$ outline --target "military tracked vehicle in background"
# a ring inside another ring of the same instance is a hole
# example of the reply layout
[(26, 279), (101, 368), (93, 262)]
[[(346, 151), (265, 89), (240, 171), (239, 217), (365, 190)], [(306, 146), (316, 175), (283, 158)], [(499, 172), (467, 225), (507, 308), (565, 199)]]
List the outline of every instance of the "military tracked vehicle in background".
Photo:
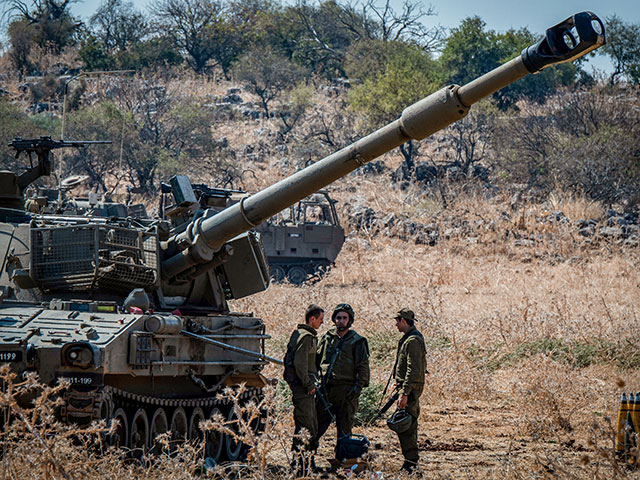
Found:
[[(233, 406), (216, 396), (224, 386), (249, 385), (240, 401), (257, 398), (267, 382), (261, 372), (268, 361), (280, 362), (265, 355), (266, 321), (249, 313), (232, 313), (227, 302), (265, 290), (269, 283), (269, 267), (257, 228), (261, 223), (373, 159), (411, 139), (422, 139), (465, 116), (472, 104), (520, 78), (557, 63), (577, 58), (604, 44), (604, 25), (593, 13), (582, 12), (547, 30), (545, 39), (523, 51), (520, 56), (464, 86), (447, 86), (404, 110), (399, 119), (338, 152), (273, 185), (222, 210), (213, 207), (203, 209), (186, 177), (174, 177), (170, 187), (174, 202), (163, 206), (163, 218), (146, 219), (30, 213), (24, 209), (24, 188), (50, 171), (49, 147), (74, 146), (45, 139), (15, 140), (10, 144), (15, 150), (38, 153), (38, 162), (21, 174), (0, 170), (0, 361), (9, 363), (16, 373), (36, 372), (44, 383), (53, 384), (63, 377), (71, 383), (63, 396), (60, 417), (67, 422), (86, 423), (96, 419), (119, 420), (119, 428), (111, 440), (140, 452), (153, 446), (155, 435), (169, 430), (175, 440), (201, 437), (200, 420), (220, 412), (232, 422), (236, 414)], [(217, 460), (239, 458), (245, 449), (233, 437), (210, 433), (205, 454)]]
[(333, 265), (345, 241), (345, 234), (340, 222), (335, 206), (336, 201), (332, 199), (327, 191), (323, 190), (306, 198), (264, 222), (256, 230), (262, 234), (262, 240), (270, 265), (272, 281), (279, 282), (286, 280), (295, 285), (300, 285), (308, 280), (321, 278)]

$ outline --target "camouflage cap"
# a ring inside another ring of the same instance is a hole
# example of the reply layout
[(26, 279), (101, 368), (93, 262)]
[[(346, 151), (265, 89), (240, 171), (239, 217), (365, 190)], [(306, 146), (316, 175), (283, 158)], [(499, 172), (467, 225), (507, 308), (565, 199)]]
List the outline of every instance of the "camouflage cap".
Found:
[(402, 319), (413, 321), (416, 321), (415, 315), (413, 311), (407, 308), (401, 308), (396, 314), (394, 318), (397, 319), (403, 318)]

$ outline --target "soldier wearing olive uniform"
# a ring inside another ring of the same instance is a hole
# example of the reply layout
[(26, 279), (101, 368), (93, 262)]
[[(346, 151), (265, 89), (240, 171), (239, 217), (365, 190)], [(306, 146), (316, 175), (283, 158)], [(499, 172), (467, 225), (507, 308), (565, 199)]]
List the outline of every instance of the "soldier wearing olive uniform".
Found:
[(393, 374), (400, 395), (397, 406), (411, 415), (412, 420), (408, 429), (398, 435), (403, 455), (405, 460), (402, 469), (412, 473), (415, 469), (419, 459), (419, 453), (417, 441), (418, 421), (420, 412), (419, 399), (424, 389), (426, 369), (426, 348), (423, 336), (415, 327), (415, 313), (406, 307), (396, 313), (396, 326), (403, 335), (398, 344), (397, 353)]
[[(354, 320), (354, 311), (349, 304), (343, 303), (336, 306), (331, 317), (336, 327), (326, 332), (319, 341), (317, 358), (324, 383), (327, 401), (332, 405), (331, 411), (335, 415), (338, 436), (351, 434), (355, 416), (358, 409), (359, 397), (362, 389), (368, 386), (370, 378), (369, 355), (368, 343), (366, 339), (350, 328)], [(318, 439), (325, 433), (332, 421), (331, 416), (321, 405), (317, 403), (318, 425)]]
[[(318, 424), (314, 396), (316, 389), (314, 379), (317, 372), (316, 366), (317, 330), (323, 322), (324, 311), (321, 307), (311, 304), (305, 312), (305, 324), (299, 324), (290, 337), (284, 361), (284, 377), (291, 389), (293, 396), (295, 432), (292, 448), (294, 452), (299, 453), (304, 450), (315, 452), (317, 448), (317, 438)], [(310, 442), (305, 446), (299, 435), (304, 428), (310, 435)]]

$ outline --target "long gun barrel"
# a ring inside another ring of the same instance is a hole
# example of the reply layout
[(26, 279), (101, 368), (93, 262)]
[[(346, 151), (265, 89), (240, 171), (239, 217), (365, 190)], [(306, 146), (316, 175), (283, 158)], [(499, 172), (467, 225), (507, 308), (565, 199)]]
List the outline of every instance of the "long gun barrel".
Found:
[(214, 215), (204, 215), (191, 223), (186, 230), (172, 237), (168, 243), (167, 256), (162, 265), (163, 277), (170, 278), (201, 263), (209, 263), (214, 255), (227, 241), (259, 224), (266, 219), (368, 162), (412, 139), (421, 140), (466, 116), (471, 105), (527, 75), (541, 70), (555, 64), (574, 60), (599, 47), (605, 43), (604, 24), (596, 15), (590, 12), (581, 12), (548, 29), (544, 38), (538, 43), (527, 48), (516, 58), (463, 86), (453, 85), (447, 86), (403, 110), (401, 117), (364, 138), (269, 187)]

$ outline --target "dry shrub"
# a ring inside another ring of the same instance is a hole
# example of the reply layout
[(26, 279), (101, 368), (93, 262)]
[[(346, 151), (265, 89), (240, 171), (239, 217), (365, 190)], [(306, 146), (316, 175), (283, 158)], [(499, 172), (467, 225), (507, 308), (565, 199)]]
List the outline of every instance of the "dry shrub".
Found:
[(600, 202), (594, 201), (583, 195), (579, 195), (556, 190), (549, 195), (548, 201), (553, 209), (562, 211), (570, 220), (575, 221), (581, 219), (600, 219), (605, 215), (605, 210)]

